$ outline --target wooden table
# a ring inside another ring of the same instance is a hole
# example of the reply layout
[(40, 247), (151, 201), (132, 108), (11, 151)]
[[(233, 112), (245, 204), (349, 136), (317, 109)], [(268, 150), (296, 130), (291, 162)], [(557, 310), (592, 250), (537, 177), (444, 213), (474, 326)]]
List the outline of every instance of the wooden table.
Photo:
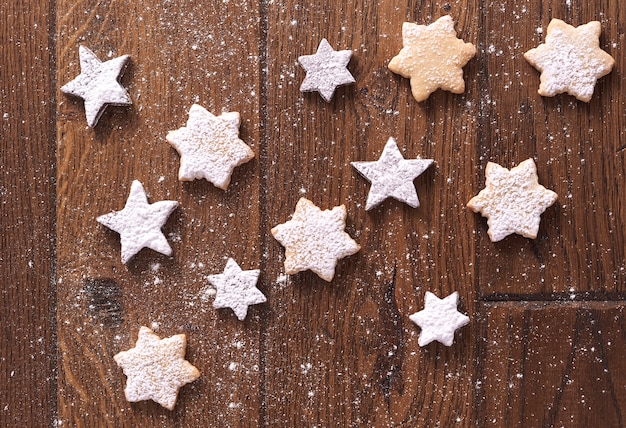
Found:
[[(542, 426), (617, 427), (626, 425), (625, 234), (626, 219), (624, 47), (625, 15), (620, 0), (383, 1), (331, 0), (156, 1), (39, 0), (0, 3), (0, 198), (2, 312), (0, 317), (0, 426), (443, 426)], [(538, 95), (539, 74), (521, 55), (542, 42), (552, 16), (577, 25), (596, 19), (602, 22), (601, 47), (617, 59), (612, 74), (600, 80), (588, 105), (567, 95), (545, 98)], [(388, 71), (387, 62), (401, 49), (401, 22), (429, 23), (446, 13), (454, 16), (460, 37), (477, 45), (478, 53), (464, 69), (467, 88), (462, 96), (439, 91), (421, 104), (412, 99), (408, 80)], [(193, 102), (214, 112), (237, 111), (242, 115), (241, 138), (255, 150), (255, 160), (236, 169), (227, 192), (204, 181), (178, 182), (179, 155), (165, 140), (166, 133), (183, 125)], [(537, 161), (540, 183), (559, 194), (558, 202), (544, 213), (536, 241), (512, 235), (496, 245), (488, 240), (486, 220), (464, 207), (484, 185), (484, 169), (489, 160), (510, 168), (529, 157)], [(301, 195), (325, 209), (344, 203), (348, 211), (348, 232), (363, 249), (340, 262), (335, 280), (330, 285), (309, 272), (283, 278), (284, 251), (268, 230), (288, 219)], [(111, 356), (134, 345), (140, 325), (157, 324), (159, 335), (187, 334), (187, 357), (203, 374), (181, 390), (174, 412), (151, 402), (128, 404), (123, 395), (126, 378)], [(95, 222), (97, 216), (123, 207), (133, 178), (144, 183), (151, 201), (169, 199), (181, 202), (163, 230), (175, 249), (172, 258), (145, 249), (126, 266), (120, 262), (119, 236)], [(58, 88), (79, 74), (78, 45), (88, 45), (102, 60), (128, 53), (133, 58), (122, 80), (133, 100), (132, 107), (108, 108), (95, 130), (86, 126), (82, 101), (62, 94)], [(367, 213), (363, 206), (369, 187), (348, 162), (376, 159), (390, 135), (396, 138), (405, 157), (435, 158), (435, 165), (415, 181), (422, 205), (416, 210), (391, 200)], [(242, 323), (228, 310), (215, 310), (203, 295), (208, 275), (221, 272), (231, 256), (245, 269), (262, 269), (259, 285), (269, 302), (252, 308)], [(358, 83), (338, 90), (328, 105), (315, 93), (301, 94), (298, 89), (304, 75), (296, 57), (313, 53), (324, 36), (334, 48), (355, 51), (349, 66)], [(422, 308), (426, 290), (442, 297), (456, 290), (460, 293), (460, 310), (472, 318), (449, 349), (439, 344), (418, 347), (419, 330), (407, 317)]]

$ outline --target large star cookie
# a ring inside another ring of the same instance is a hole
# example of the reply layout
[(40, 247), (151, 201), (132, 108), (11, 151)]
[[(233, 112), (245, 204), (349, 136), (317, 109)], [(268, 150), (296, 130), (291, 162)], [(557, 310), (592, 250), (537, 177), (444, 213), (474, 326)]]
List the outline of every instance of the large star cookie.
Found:
[(370, 210), (382, 202), (387, 198), (391, 197), (405, 203), (414, 208), (419, 206), (419, 199), (413, 181), (433, 163), (433, 159), (404, 159), (398, 148), (395, 138), (389, 138), (378, 161), (360, 162), (351, 162), (352, 166), (372, 184), (368, 196), (365, 209)]
[(337, 87), (355, 83), (355, 79), (347, 68), (349, 62), (352, 54), (352, 50), (347, 50), (335, 51), (330, 45), (326, 39), (322, 39), (315, 55), (310, 55), (300, 56), (298, 60), (303, 68), (306, 72), (306, 76), (300, 87), (300, 92), (306, 92), (317, 91), (325, 101), (330, 102)]
[(286, 274), (293, 274), (306, 270), (311, 270), (323, 279), (330, 282), (333, 278), (338, 260), (358, 252), (360, 247), (345, 231), (346, 209), (344, 205), (335, 207), (331, 210), (321, 210), (310, 201), (302, 197), (298, 202), (291, 220), (276, 226), (271, 231), (272, 235), (286, 248), (286, 258), (284, 264)]
[(152, 400), (170, 410), (174, 408), (179, 390), (182, 386), (195, 380), (201, 375), (198, 369), (185, 360), (186, 336), (182, 333), (162, 340), (147, 327), (141, 326), (135, 347), (115, 355), (114, 359), (127, 377), (125, 392), (126, 399), (130, 402)]
[(435, 340), (447, 346), (451, 346), (453, 342), (455, 331), (469, 323), (469, 317), (457, 311), (458, 299), (458, 293), (454, 292), (442, 300), (430, 292), (425, 292), (425, 300), (424, 309), (409, 316), (410, 320), (421, 328), (421, 332), (418, 339), (419, 346), (423, 347)]
[(266, 302), (266, 298), (256, 286), (260, 274), (260, 270), (249, 270), (243, 271), (233, 258), (229, 258), (223, 273), (208, 276), (208, 280), (216, 289), (216, 296), (213, 304), (215, 308), (231, 308), (235, 313), (239, 320), (245, 320), (249, 306)]
[(204, 178), (220, 189), (226, 190), (231, 180), (231, 176), (234, 168), (254, 158), (254, 152), (239, 137), (240, 116), (238, 112), (229, 112), (216, 116), (199, 105), (195, 104), (190, 108), (189, 116), (186, 126), (169, 132), (166, 137), (167, 141), (178, 151), (181, 157), (178, 178), (182, 181), (189, 181)]
[(548, 27), (545, 43), (525, 53), (524, 57), (541, 73), (538, 93), (543, 96), (552, 96), (566, 92), (585, 102), (589, 102), (593, 94), (596, 81), (610, 72), (615, 62), (613, 58), (599, 47), (599, 38), (601, 31), (601, 24), (597, 20), (578, 27), (573, 27), (558, 19), (552, 19)]
[(462, 69), (469, 60), (474, 57), (476, 50), (473, 44), (458, 39), (454, 27), (454, 22), (451, 16), (444, 16), (428, 26), (405, 22), (402, 27), (403, 47), (397, 56), (390, 61), (388, 68), (395, 73), (410, 79), (412, 94), (417, 101), (425, 101), (431, 93), (440, 88), (457, 94), (465, 92), (465, 85)]
[(73, 80), (61, 87), (62, 92), (83, 98), (87, 122), (90, 127), (95, 127), (107, 105), (131, 106), (132, 102), (125, 88), (121, 86), (118, 80), (122, 74), (130, 57), (129, 55), (124, 55), (102, 63), (91, 50), (84, 46), (79, 46), (79, 52), (81, 73)]
[(161, 230), (171, 213), (179, 204), (175, 201), (160, 201), (149, 205), (143, 185), (137, 180), (133, 180), (127, 201), (123, 210), (109, 213), (98, 217), (98, 222), (120, 234), (121, 246), (121, 261), (126, 264), (130, 259), (142, 249), (146, 247), (168, 256), (172, 254), (172, 250)]
[(535, 164), (532, 158), (524, 161), (510, 170), (491, 162), (487, 163), (485, 188), (469, 201), (467, 206), (475, 212), (480, 212), (483, 216), (488, 218), (488, 234), (492, 242), (499, 241), (511, 234), (516, 233), (528, 238), (536, 238), (540, 222), (540, 215), (557, 200), (557, 194), (539, 184)]

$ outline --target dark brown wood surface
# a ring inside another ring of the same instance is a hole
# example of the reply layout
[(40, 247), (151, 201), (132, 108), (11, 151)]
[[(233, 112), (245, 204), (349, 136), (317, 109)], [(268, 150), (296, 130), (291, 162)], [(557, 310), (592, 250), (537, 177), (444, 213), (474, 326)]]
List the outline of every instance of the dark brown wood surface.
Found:
[[(425, 426), (624, 426), (626, 375), (624, 327), (625, 269), (625, 167), (624, 16), (619, 0), (440, 1), (264, 0), (205, 2), (60, 0), (0, 4), (0, 178), (2, 304), (0, 346), (0, 426)], [(552, 17), (577, 25), (598, 19), (602, 24), (601, 47), (617, 59), (612, 73), (600, 80), (588, 105), (566, 95), (546, 99), (538, 95), (539, 75), (522, 54), (542, 42)], [(422, 104), (412, 98), (408, 81), (386, 69), (389, 61), (402, 48), (401, 27), (404, 20), (426, 25), (446, 13), (454, 18), (459, 37), (476, 45), (478, 54), (465, 67), (466, 92), (460, 96), (438, 91)], [(540, 183), (559, 194), (558, 202), (544, 213), (536, 241), (512, 235), (496, 245), (488, 240), (486, 220), (464, 206), (484, 185), (484, 169), (489, 160), (510, 168), (531, 156), (537, 163)], [(179, 155), (166, 141), (165, 134), (184, 125), (193, 102), (213, 112), (239, 111), (242, 118), (240, 137), (255, 151), (255, 160), (237, 168), (227, 192), (204, 181), (178, 182)], [(348, 232), (363, 248), (341, 262), (330, 285), (310, 272), (284, 277), (284, 250), (268, 231), (289, 219), (301, 195), (324, 209), (346, 204)], [(140, 325), (154, 327), (160, 336), (187, 334), (187, 359), (201, 371), (201, 378), (181, 389), (175, 410), (169, 411), (152, 402), (127, 403), (123, 392), (126, 379), (112, 356), (134, 345)], [(94, 221), (97, 216), (123, 208), (133, 179), (143, 182), (151, 202), (167, 199), (181, 203), (163, 229), (174, 250), (172, 258), (144, 249), (126, 266), (121, 263), (119, 236)], [(79, 74), (78, 45), (88, 46), (103, 60), (128, 53), (132, 59), (121, 81), (134, 101), (131, 107), (109, 107), (94, 130), (86, 126), (82, 100), (63, 95), (58, 88)], [(395, 137), (403, 156), (433, 158), (436, 163), (415, 181), (422, 207), (413, 209), (391, 199), (367, 213), (363, 208), (370, 185), (349, 165), (352, 161), (377, 159), (388, 137)], [(297, 63), (298, 56), (314, 53), (323, 37), (336, 49), (354, 50), (349, 67), (357, 83), (337, 90), (330, 104), (315, 94), (298, 92), (305, 73)], [(245, 269), (262, 269), (258, 286), (269, 302), (252, 307), (242, 323), (228, 309), (213, 309), (206, 276), (221, 272), (230, 256)], [(472, 321), (456, 334), (453, 346), (416, 344), (420, 330), (407, 317), (422, 308), (426, 290), (442, 297), (458, 290), (461, 309)]]

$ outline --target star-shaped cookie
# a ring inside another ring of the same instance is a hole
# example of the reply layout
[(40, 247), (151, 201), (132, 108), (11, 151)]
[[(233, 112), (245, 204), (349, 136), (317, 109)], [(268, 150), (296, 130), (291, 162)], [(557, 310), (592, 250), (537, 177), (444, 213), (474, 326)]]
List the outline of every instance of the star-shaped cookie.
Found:
[(178, 177), (180, 181), (189, 181), (204, 178), (220, 189), (226, 190), (231, 180), (231, 176), (234, 168), (254, 158), (254, 152), (239, 137), (240, 116), (238, 112), (228, 112), (215, 116), (200, 105), (195, 104), (190, 108), (189, 116), (186, 126), (169, 132), (166, 137), (167, 141), (177, 150), (181, 157)]
[(344, 205), (335, 207), (331, 210), (321, 210), (310, 201), (302, 197), (298, 202), (292, 219), (271, 229), (272, 234), (286, 249), (286, 258), (284, 264), (286, 274), (294, 274), (306, 270), (311, 270), (323, 279), (329, 282), (333, 279), (338, 260), (358, 252), (360, 247), (345, 231), (346, 209)]
[(186, 336), (181, 333), (168, 338), (161, 339), (147, 327), (141, 326), (135, 347), (115, 355), (114, 359), (127, 377), (125, 392), (126, 399), (130, 402), (152, 400), (172, 411), (176, 402), (179, 389), (183, 386), (197, 379), (200, 375), (198, 369), (185, 360)]
[(229, 258), (223, 273), (208, 276), (208, 280), (216, 289), (216, 295), (213, 306), (216, 308), (231, 308), (235, 313), (239, 320), (245, 320), (249, 306), (266, 302), (266, 298), (256, 286), (260, 274), (260, 270), (249, 270), (243, 271), (233, 258)]
[(390, 61), (388, 67), (391, 71), (404, 77), (409, 78), (413, 96), (418, 102), (426, 100), (430, 94), (440, 88), (458, 94), (463, 93), (465, 89), (462, 69), (469, 60), (474, 57), (476, 50), (473, 44), (458, 39), (454, 28), (454, 22), (451, 16), (444, 16), (428, 26), (405, 22), (402, 27), (403, 47), (397, 56)]
[(335, 51), (330, 45), (326, 39), (322, 39), (315, 55), (309, 55), (301, 56), (297, 59), (306, 72), (306, 76), (300, 87), (300, 92), (308, 92), (317, 91), (325, 101), (330, 102), (337, 87), (355, 83), (355, 79), (348, 70), (347, 66), (352, 55), (352, 50), (347, 50)]
[(351, 162), (352, 166), (372, 184), (368, 196), (365, 209), (370, 210), (389, 197), (405, 203), (414, 208), (419, 206), (419, 199), (413, 181), (433, 163), (433, 159), (404, 159), (399, 150), (395, 138), (389, 138), (378, 161), (360, 162)]
[(451, 346), (453, 342), (455, 331), (469, 323), (469, 317), (457, 311), (458, 299), (458, 292), (454, 292), (442, 300), (430, 292), (425, 292), (425, 300), (424, 309), (409, 316), (410, 320), (421, 328), (421, 332), (418, 339), (419, 346), (423, 347), (435, 340), (447, 346)]
[(160, 201), (149, 205), (143, 185), (137, 180), (133, 180), (127, 201), (123, 210), (109, 213), (98, 217), (98, 222), (120, 234), (121, 246), (121, 261), (126, 264), (130, 259), (142, 249), (146, 247), (168, 256), (172, 254), (172, 250), (161, 230), (169, 216), (178, 205), (177, 201)]
[(84, 46), (79, 46), (79, 53), (81, 73), (73, 80), (61, 87), (61, 92), (83, 98), (87, 122), (90, 127), (95, 127), (107, 105), (115, 105), (122, 106), (133, 104), (125, 88), (121, 86), (118, 80), (123, 73), (130, 56), (124, 55), (102, 63), (91, 50)]
[(615, 62), (613, 58), (599, 47), (599, 38), (601, 31), (601, 24), (597, 21), (593, 21), (575, 28), (559, 19), (552, 19), (548, 27), (545, 43), (525, 53), (524, 57), (541, 73), (538, 93), (543, 96), (552, 96), (565, 92), (584, 102), (589, 102), (592, 97), (596, 81), (610, 72)]
[(486, 178), (485, 188), (469, 201), (467, 206), (475, 212), (479, 212), (488, 219), (488, 234), (492, 242), (499, 241), (511, 234), (516, 233), (528, 238), (536, 238), (540, 222), (540, 215), (557, 200), (557, 194), (539, 184), (534, 160), (532, 158), (524, 161), (517, 166), (509, 170), (495, 163), (489, 162), (485, 170)]

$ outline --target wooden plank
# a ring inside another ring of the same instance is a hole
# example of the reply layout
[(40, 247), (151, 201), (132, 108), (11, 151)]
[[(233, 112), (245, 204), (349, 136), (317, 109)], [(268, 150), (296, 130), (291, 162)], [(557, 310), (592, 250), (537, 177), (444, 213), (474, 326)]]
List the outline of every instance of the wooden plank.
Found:
[[(621, 191), (624, 177), (624, 122), (626, 113), (622, 104), (624, 92), (620, 71), (626, 64), (626, 58), (616, 49), (622, 37), (624, 18), (617, 0), (585, 1), (553, 1), (527, 0), (485, 9), (486, 89), (484, 115), (490, 119), (481, 143), (481, 160), (477, 168), (482, 189), (484, 181), (484, 167), (489, 160), (509, 168), (530, 157), (536, 159), (540, 183), (558, 193), (560, 199), (544, 213), (536, 241), (514, 236), (494, 244), (486, 236), (486, 221), (482, 219), (476, 235), (480, 238), (479, 263), (479, 284), (482, 295), (590, 293), (598, 298), (614, 298), (624, 292), (625, 277), (624, 260), (625, 193)], [(611, 74), (599, 80), (589, 105), (565, 94), (550, 98), (538, 96), (539, 74), (523, 57), (523, 53), (545, 41), (547, 24), (555, 17), (577, 26), (596, 19), (602, 22), (601, 48), (614, 56), (617, 62)]]
[[(421, 105), (412, 98), (408, 81), (388, 71), (387, 63), (402, 47), (401, 28), (404, 20), (426, 24), (449, 12), (458, 23), (459, 37), (476, 43), (479, 38), (479, 11), (473, 2), (451, 5), (444, 2), (377, 2), (317, 0), (304, 7), (297, 1), (270, 2), (268, 12), (267, 173), (267, 208), (268, 228), (288, 220), (300, 196), (306, 196), (324, 210), (345, 203), (348, 211), (347, 231), (362, 247), (360, 253), (340, 261), (335, 279), (330, 285), (309, 272), (294, 275), (282, 282), (284, 249), (267, 234), (266, 280), (272, 283), (264, 354), (265, 380), (264, 423), (271, 426), (398, 426), (469, 425), (472, 421), (474, 340), (473, 329), (463, 330), (450, 350), (437, 344), (421, 349), (417, 345), (419, 330), (407, 317), (422, 308), (424, 291), (432, 291), (441, 296), (459, 290), (462, 311), (473, 313), (474, 277), (474, 216), (465, 209), (474, 182), (479, 104), (479, 60), (474, 60), (466, 67), (467, 95), (453, 95), (439, 91)], [(404, 156), (433, 158), (437, 164), (415, 181), (422, 206), (416, 210), (391, 200), (368, 213), (363, 209), (369, 186), (350, 166), (349, 161), (378, 159), (388, 137), (395, 137)], [(338, 90), (329, 105), (316, 93), (301, 94), (298, 90), (305, 73), (297, 64), (297, 56), (315, 53), (321, 38), (326, 38), (334, 49), (351, 49), (355, 52), (349, 66), (358, 83)]]
[[(86, 126), (82, 101), (60, 94), (58, 108), (58, 260), (59, 420), (69, 425), (92, 426), (103, 424), (118, 426), (237, 426), (242, 422), (255, 426), (259, 412), (259, 315), (264, 309), (252, 307), (245, 323), (237, 320), (229, 310), (214, 310), (211, 299), (203, 299), (207, 275), (223, 272), (227, 257), (232, 257), (245, 269), (257, 269), (260, 262), (259, 217), (259, 163), (258, 159), (236, 169), (228, 191), (219, 190), (204, 180), (187, 183), (178, 182), (179, 154), (164, 140), (167, 132), (185, 125), (191, 104), (199, 103), (215, 114), (238, 110), (242, 118), (240, 137), (259, 153), (259, 5), (255, 2), (102, 2), (93, 0), (71, 1), (58, 1), (58, 81), (63, 84), (79, 74), (78, 45), (85, 44), (103, 60), (129, 53), (132, 60), (121, 81), (133, 100), (133, 107), (108, 108), (93, 131)], [(187, 359), (201, 371), (201, 379), (181, 389), (175, 410), (171, 412), (150, 401), (130, 405), (124, 398), (125, 377), (112, 358), (117, 352), (134, 347), (140, 325), (154, 326), (162, 337), (183, 333), (187, 335)], [(171, 258), (145, 249), (125, 266), (120, 263), (119, 236), (95, 222), (96, 216), (123, 208), (133, 179), (143, 182), (151, 202), (168, 199), (181, 203), (163, 229), (174, 250)]]
[(624, 416), (626, 409), (626, 364), (623, 358), (623, 351), (626, 346), (624, 335), (624, 302), (554, 302), (486, 303), (484, 310), (486, 319), (481, 334), (484, 338), (481, 354), (484, 363), (482, 380), (480, 384), (480, 409), (479, 426), (624, 426)]
[(55, 105), (53, 41), (50, 35), (54, 28), (54, 11), (50, 2), (36, 1), (29, 4), (30, 13), (24, 13), (23, 5), (17, 2), (1, 2), (0, 7), (0, 101), (0, 139), (2, 146), (0, 153), (0, 234), (2, 241), (0, 260), (0, 275), (2, 283), (0, 330), (0, 426), (23, 426), (25, 420), (51, 425), (56, 411), (55, 371), (56, 355), (54, 313), (54, 286), (51, 280), (54, 270), (54, 197), (55, 163), (54, 129)]

